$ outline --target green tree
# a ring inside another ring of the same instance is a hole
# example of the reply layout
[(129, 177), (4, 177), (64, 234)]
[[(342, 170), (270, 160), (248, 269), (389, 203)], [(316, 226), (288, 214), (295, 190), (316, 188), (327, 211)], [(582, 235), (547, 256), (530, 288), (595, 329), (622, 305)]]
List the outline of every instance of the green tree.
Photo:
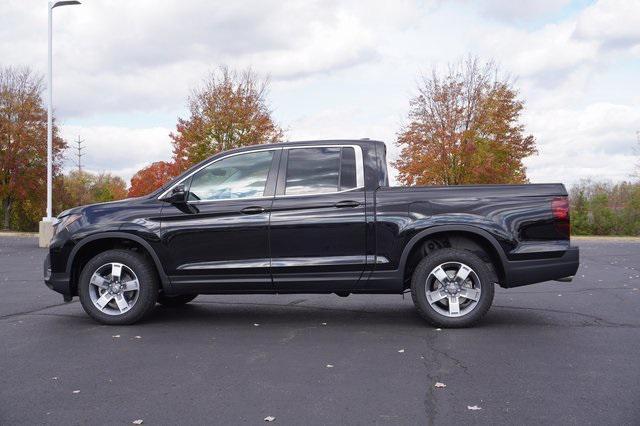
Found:
[(571, 195), (571, 230), (574, 235), (586, 235), (590, 234), (589, 215), (588, 200), (585, 194), (584, 188), (577, 186), (573, 188)]

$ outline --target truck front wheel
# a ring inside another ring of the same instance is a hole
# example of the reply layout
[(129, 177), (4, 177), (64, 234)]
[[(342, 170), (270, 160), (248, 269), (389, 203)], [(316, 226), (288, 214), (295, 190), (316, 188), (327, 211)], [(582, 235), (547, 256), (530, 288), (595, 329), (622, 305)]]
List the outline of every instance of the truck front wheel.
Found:
[(450, 248), (443, 248), (432, 253), (420, 261), (413, 274), (411, 286), (412, 297), (415, 305), (421, 316), (431, 324), (438, 327), (450, 328), (469, 327), (481, 319), (491, 306), (494, 295), (494, 284), (492, 278), (492, 274), (487, 265), (480, 257), (470, 251)]
[(78, 289), (80, 300), (85, 312), (100, 323), (111, 325), (119, 325), (132, 324), (140, 320), (152, 310), (157, 301), (159, 284), (156, 272), (151, 262), (141, 254), (130, 250), (113, 249), (103, 252), (97, 255), (86, 264), (79, 278)]

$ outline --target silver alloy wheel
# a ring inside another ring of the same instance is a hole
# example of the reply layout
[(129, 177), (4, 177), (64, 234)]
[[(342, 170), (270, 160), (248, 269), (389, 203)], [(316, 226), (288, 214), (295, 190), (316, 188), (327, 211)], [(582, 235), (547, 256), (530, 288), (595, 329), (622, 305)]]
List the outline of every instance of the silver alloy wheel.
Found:
[(478, 275), (468, 266), (459, 262), (446, 262), (434, 268), (427, 277), (425, 288), (426, 298), (432, 309), (441, 314), (448, 317), (460, 317), (466, 315), (474, 309), (480, 300), (481, 290), (481, 284)]
[(90, 280), (89, 293), (91, 300), (96, 308), (102, 312), (109, 315), (121, 315), (127, 312), (134, 306), (138, 299), (139, 293), (139, 281), (132, 269), (122, 263), (112, 262), (101, 266), (94, 272)]

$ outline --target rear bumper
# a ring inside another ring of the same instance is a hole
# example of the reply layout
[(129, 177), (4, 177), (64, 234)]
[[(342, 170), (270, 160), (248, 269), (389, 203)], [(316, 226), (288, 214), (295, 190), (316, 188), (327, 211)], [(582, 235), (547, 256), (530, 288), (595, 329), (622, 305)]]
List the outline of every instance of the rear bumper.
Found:
[(70, 301), (72, 298), (72, 294), (69, 275), (62, 273), (52, 273), (49, 254), (47, 254), (44, 263), (44, 282), (46, 286), (52, 290), (62, 294), (65, 301)]
[(574, 276), (578, 270), (579, 264), (579, 247), (569, 247), (561, 257), (554, 258), (514, 261), (506, 262), (505, 269), (506, 280), (504, 287), (510, 288), (552, 280), (556, 280)]

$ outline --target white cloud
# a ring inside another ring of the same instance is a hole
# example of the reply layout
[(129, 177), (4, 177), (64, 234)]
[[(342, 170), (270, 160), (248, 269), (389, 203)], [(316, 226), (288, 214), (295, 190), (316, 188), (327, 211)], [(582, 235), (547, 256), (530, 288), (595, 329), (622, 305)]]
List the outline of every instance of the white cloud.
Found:
[(557, 12), (570, 3), (570, 0), (522, 0), (518, 1), (508, 0), (485, 0), (481, 2), (476, 2), (476, 5), (484, 15), (500, 20), (509, 22), (514, 21), (524, 21), (537, 19)]
[(605, 103), (594, 103), (581, 110), (567, 109), (551, 109), (530, 115), (528, 126), (538, 139), (540, 155), (528, 159), (529, 175), (532, 181), (544, 181), (561, 180), (568, 183), (575, 183), (584, 178), (603, 179), (615, 181), (628, 180), (632, 172), (634, 161), (633, 148), (636, 143), (636, 129), (640, 129), (640, 111), (637, 107)]
[(622, 49), (640, 45), (640, 3), (636, 0), (611, 0), (598, 2), (584, 10), (577, 21), (575, 38), (595, 41), (605, 48)]

